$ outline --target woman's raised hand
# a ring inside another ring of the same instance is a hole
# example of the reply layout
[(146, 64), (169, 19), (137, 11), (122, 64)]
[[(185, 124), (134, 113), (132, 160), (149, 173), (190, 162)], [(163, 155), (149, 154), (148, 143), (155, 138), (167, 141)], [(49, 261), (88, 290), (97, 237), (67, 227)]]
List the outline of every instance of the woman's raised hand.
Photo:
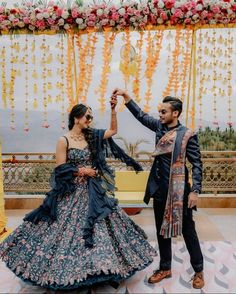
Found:
[(112, 95), (110, 101), (111, 109), (115, 109), (116, 106), (118, 101), (117, 102), (117, 97), (114, 95)]

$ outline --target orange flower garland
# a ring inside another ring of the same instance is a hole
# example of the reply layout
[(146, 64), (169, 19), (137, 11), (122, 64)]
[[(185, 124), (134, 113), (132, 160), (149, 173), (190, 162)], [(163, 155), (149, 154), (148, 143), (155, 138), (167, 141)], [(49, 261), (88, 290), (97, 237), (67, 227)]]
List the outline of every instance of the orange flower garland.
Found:
[(138, 104), (141, 100), (140, 93), (140, 84), (142, 60), (142, 56), (143, 38), (144, 32), (142, 31), (139, 32), (140, 37), (136, 44), (137, 52), (136, 61), (137, 67), (133, 81), (132, 86), (134, 87), (132, 87), (135, 98), (135, 100)]
[(147, 53), (146, 66), (145, 75), (147, 82), (147, 89), (145, 95), (145, 100), (146, 102), (144, 106), (144, 111), (149, 113), (150, 107), (149, 103), (152, 98), (151, 87), (152, 87), (153, 79), (153, 75), (155, 71), (160, 58), (160, 52), (162, 47), (163, 31), (157, 31), (155, 34), (154, 38), (156, 42), (155, 44), (153, 40), (152, 36), (150, 31), (148, 31), (147, 42)]
[(179, 87), (179, 83), (178, 79), (179, 79), (178, 73), (179, 67), (179, 63), (178, 58), (180, 54), (180, 41), (182, 33), (181, 30), (177, 29), (176, 31), (175, 40), (175, 48), (172, 53), (173, 59), (173, 61), (172, 70), (171, 70), (167, 85), (162, 95), (164, 97), (171, 94), (173, 92), (171, 91), (177, 92)]
[(102, 52), (103, 60), (102, 74), (101, 75), (100, 85), (97, 91), (95, 92), (99, 94), (100, 110), (102, 112), (104, 112), (106, 107), (106, 99), (105, 95), (106, 95), (108, 81), (108, 77), (110, 72), (110, 64), (112, 57), (112, 51), (116, 34), (113, 32), (109, 32), (107, 29), (104, 33), (104, 44)]

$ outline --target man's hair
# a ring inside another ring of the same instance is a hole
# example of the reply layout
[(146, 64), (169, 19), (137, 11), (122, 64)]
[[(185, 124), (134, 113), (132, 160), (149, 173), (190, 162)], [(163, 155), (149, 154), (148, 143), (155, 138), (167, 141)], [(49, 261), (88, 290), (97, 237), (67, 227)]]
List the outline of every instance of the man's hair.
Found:
[(179, 112), (179, 116), (178, 114), (179, 117), (182, 112), (182, 108), (183, 104), (181, 100), (178, 98), (170, 96), (166, 96), (163, 100), (162, 102), (165, 103), (169, 103), (171, 106), (173, 111), (177, 111)]

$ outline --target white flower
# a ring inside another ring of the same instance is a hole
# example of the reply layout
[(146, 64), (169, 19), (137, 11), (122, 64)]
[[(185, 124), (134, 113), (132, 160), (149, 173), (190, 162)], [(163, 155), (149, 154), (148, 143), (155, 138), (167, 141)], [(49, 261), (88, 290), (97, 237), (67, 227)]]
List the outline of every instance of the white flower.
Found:
[(22, 28), (26, 25), (25, 24), (23, 21), (20, 21), (18, 24), (19, 27)]
[(10, 14), (8, 17), (9, 20), (12, 21), (16, 18), (15, 17), (13, 14)]
[(64, 27), (64, 29), (68, 30), (70, 27), (70, 25), (69, 24), (65, 24)]
[(159, 18), (158, 17), (157, 22), (158, 24), (162, 24), (163, 23), (163, 19)]
[(35, 31), (35, 26), (31, 25), (29, 25), (29, 29), (33, 31), (34, 29)]
[(153, 3), (149, 3), (150, 10), (151, 9), (155, 8), (154, 7), (154, 4)]
[(155, 8), (151, 9), (151, 10), (153, 14), (157, 14), (157, 8)]
[(104, 9), (104, 14), (107, 14), (105, 15), (109, 14), (109, 9), (107, 8)]
[(131, 17), (130, 20), (130, 22), (135, 22), (136, 18), (135, 20), (135, 17)]
[(96, 13), (97, 13), (97, 16), (99, 16), (103, 15), (104, 12), (103, 9), (98, 9)]
[(58, 15), (54, 14), (50, 17), (54, 20), (58, 17), (56, 16)]
[(193, 15), (194, 16), (191, 18), (195, 20), (199, 18), (199, 14), (197, 13)]
[(81, 18), (76, 18), (76, 23), (80, 25), (83, 23), (83, 19)]
[(43, 13), (43, 17), (47, 19), (47, 17), (48, 19), (50, 15), (48, 14), (50, 13), (45, 12)]
[(111, 26), (115, 26), (115, 21), (111, 20), (110, 19), (110, 24)]
[(186, 14), (186, 18), (188, 18), (192, 16), (194, 14), (190, 11), (189, 10)]
[(197, 12), (198, 11), (201, 11), (203, 8), (202, 4), (198, 4), (196, 7)]
[(36, 17), (38, 20), (42, 20), (44, 18), (42, 13), (38, 13), (37, 15), (36, 13)]
[(171, 8), (171, 13), (174, 14), (176, 10), (176, 8), (174, 7)]
[(86, 24), (82, 24), (77, 27), (82, 30), (86, 28)]
[(124, 14), (125, 16), (126, 10), (124, 8), (120, 8), (118, 11), (119, 14), (123, 16)]
[(68, 11), (63, 11), (62, 15), (61, 15), (63, 19), (67, 19), (69, 15)]
[(159, 9), (160, 8), (164, 8), (165, 5), (163, 1), (159, 1), (158, 4)]
[(64, 19), (62, 18), (60, 18), (58, 22), (59, 27), (60, 26), (64, 25)]

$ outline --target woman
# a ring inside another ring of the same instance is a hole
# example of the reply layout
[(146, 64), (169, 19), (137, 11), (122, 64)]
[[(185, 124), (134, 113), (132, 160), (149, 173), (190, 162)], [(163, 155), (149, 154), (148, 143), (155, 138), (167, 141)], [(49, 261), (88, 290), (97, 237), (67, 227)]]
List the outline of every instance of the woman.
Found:
[(38, 208), (25, 217), (24, 221), (0, 246), (0, 256), (9, 268), (19, 277), (36, 285), (53, 289), (71, 289), (106, 282), (118, 282), (133, 275), (136, 271), (145, 268), (152, 262), (155, 251), (146, 240), (145, 234), (119, 207), (114, 196), (114, 175), (112, 170), (107, 166), (105, 158), (109, 153), (123, 161), (137, 170), (141, 170), (140, 166), (131, 158), (124, 153), (114, 142), (111, 137), (117, 133), (117, 122), (115, 109), (117, 101), (114, 96), (111, 100), (111, 124), (109, 130), (97, 130), (89, 127), (93, 117), (91, 110), (88, 106), (81, 104), (74, 106), (69, 115), (69, 132), (59, 139), (56, 150), (56, 166), (51, 182), (52, 190), (47, 193), (44, 203)]

